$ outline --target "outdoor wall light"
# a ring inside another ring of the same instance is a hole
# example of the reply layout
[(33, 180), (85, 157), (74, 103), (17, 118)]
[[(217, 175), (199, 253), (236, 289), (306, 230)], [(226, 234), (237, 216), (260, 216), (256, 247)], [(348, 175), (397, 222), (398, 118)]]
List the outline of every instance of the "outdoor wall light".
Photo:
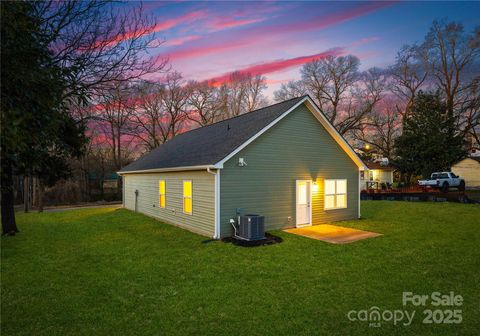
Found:
[(238, 162), (238, 166), (242, 167), (247, 166), (247, 164), (244, 158), (242, 157), (240, 158), (239, 158)]

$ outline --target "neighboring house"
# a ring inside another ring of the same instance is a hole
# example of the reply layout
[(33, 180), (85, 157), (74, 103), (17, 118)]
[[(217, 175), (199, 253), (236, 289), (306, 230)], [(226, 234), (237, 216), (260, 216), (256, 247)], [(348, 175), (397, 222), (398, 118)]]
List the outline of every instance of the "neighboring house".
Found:
[(265, 216), (265, 226), (267, 230), (309, 225), (351, 219), (360, 217), (359, 169), (366, 169), (363, 162), (329, 122), (307, 95), (289, 100), (179, 135), (122, 169), (119, 173), (123, 178), (123, 203), (125, 208), (134, 210), (204, 235), (219, 238), (232, 235), (230, 220), (240, 214), (257, 214)]
[(387, 183), (391, 185), (393, 182), (393, 175), (395, 168), (388, 164), (388, 161), (372, 162), (374, 161), (364, 161), (369, 170), (361, 171), (360, 174), (360, 190), (375, 189), (382, 189), (382, 184), (387, 185)]
[(117, 187), (119, 177), (117, 173), (113, 172), (110, 172), (101, 174), (94, 172), (89, 174), (89, 180), (94, 186), (99, 185), (101, 188), (106, 189), (116, 189)]
[(476, 187), (480, 187), (480, 157), (469, 157), (471, 158), (466, 158), (458, 162), (451, 167), (451, 171), (465, 180), (466, 188)]

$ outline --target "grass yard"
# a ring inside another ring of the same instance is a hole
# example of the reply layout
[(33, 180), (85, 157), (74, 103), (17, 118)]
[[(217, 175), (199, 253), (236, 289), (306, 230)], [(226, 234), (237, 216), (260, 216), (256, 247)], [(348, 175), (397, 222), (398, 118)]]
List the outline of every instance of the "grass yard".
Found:
[[(15, 237), (1, 237), (1, 335), (195, 335), (241, 334), (282, 335), (333, 334), (344, 335), (390, 334), (407, 335), (475, 335), (480, 327), (480, 206), (448, 203), (421, 203), (370, 201), (363, 204), (361, 221), (342, 222), (341, 225), (382, 233), (380, 237), (343, 245), (334, 245), (282, 232), (274, 232), (285, 240), (281, 244), (255, 248), (242, 248), (216, 241), (210, 242), (205, 238), (144, 216), (121, 209), (101, 208), (52, 213), (18, 215), (19, 234)], [(463, 296), (462, 314), (463, 322), (459, 324), (423, 325), (423, 308), (402, 307), (403, 291), (425, 294), (454, 292)], [(412, 325), (407, 327), (386, 322), (379, 327), (369, 327), (368, 322), (349, 322), (346, 314), (351, 310), (369, 309), (374, 305), (381, 309), (417, 311)]]

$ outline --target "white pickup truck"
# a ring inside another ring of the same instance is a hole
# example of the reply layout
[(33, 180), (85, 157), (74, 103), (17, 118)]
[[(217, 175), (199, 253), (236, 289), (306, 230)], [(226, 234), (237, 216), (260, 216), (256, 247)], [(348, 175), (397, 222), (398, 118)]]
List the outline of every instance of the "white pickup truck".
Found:
[(465, 190), (465, 181), (461, 178), (450, 172), (436, 172), (431, 174), (431, 177), (428, 179), (418, 181), (418, 185), (421, 187), (427, 187), (439, 189), (443, 192), (447, 192), (450, 187), (454, 187), (461, 191)]

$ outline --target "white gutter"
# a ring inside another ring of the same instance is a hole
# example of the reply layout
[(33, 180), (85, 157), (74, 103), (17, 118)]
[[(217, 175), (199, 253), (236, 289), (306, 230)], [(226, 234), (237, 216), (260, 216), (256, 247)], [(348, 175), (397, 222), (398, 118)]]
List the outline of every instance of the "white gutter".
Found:
[(214, 194), (215, 204), (214, 208), (215, 214), (214, 216), (215, 220), (214, 239), (220, 239), (220, 169), (217, 169), (215, 173), (210, 169), (212, 168), (207, 168), (207, 172), (214, 175), (215, 177), (215, 181), (214, 186), (215, 190)]
[(201, 170), (213, 168), (216, 166), (212, 165), (202, 165), (200, 166), (193, 166), (177, 167), (165, 168), (161, 168), (142, 170), (129, 171), (121, 172), (122, 171), (115, 172), (119, 175), (131, 174), (142, 173), (152, 173), (163, 172), (180, 171)]
[(361, 217), (361, 182), (360, 173), (362, 170), (363, 169), (359, 169), (358, 174), (358, 219), (362, 218)]

